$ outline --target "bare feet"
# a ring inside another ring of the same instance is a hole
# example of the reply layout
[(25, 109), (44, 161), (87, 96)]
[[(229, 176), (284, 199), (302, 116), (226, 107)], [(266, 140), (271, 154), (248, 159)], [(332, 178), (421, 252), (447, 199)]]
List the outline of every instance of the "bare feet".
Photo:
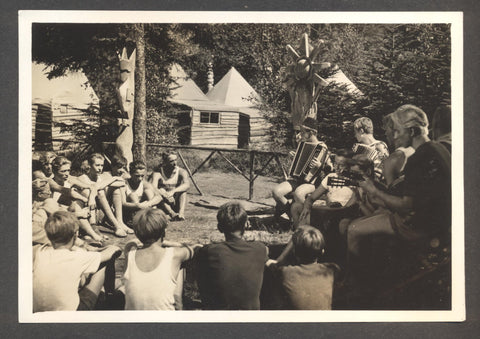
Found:
[(122, 238), (126, 237), (127, 235), (126, 231), (122, 228), (117, 228), (115, 231), (115, 236)]
[(121, 227), (126, 233), (127, 234), (132, 234), (134, 233), (133, 229), (127, 226), (126, 224), (122, 223), (121, 222)]

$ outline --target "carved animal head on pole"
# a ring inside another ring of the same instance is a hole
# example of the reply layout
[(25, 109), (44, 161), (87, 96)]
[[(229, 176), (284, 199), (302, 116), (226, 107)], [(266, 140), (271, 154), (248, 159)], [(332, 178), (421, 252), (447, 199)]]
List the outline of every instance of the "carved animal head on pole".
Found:
[(135, 49), (130, 56), (131, 57), (128, 57), (126, 48), (123, 48), (122, 53), (123, 54), (118, 54), (120, 73), (120, 79), (121, 83), (122, 83), (126, 82), (131, 75), (133, 75), (135, 67), (136, 51)]

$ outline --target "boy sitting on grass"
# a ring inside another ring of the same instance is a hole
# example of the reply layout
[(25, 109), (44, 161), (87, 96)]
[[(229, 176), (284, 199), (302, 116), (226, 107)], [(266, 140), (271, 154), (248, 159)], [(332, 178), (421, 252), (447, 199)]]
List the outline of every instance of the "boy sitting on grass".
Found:
[[(333, 287), (335, 274), (339, 271), (339, 267), (333, 263), (318, 263), (318, 259), (323, 255), (325, 246), (325, 241), (321, 232), (317, 229), (313, 227), (304, 225), (298, 228), (292, 236), (291, 240), (284, 251), (277, 260), (275, 265), (275, 261), (271, 261), (273, 270), (278, 274), (283, 304), (286, 309), (295, 310), (331, 310), (332, 302)], [(293, 265), (279, 266), (286, 258), (289, 253), (293, 253), (295, 262)]]
[(126, 310), (182, 310), (183, 273), (181, 267), (182, 263), (192, 258), (195, 249), (202, 245), (195, 245), (191, 247), (171, 242), (164, 241), (167, 219), (164, 213), (160, 209), (146, 208), (136, 213), (133, 220), (133, 226), (135, 234), (144, 246), (139, 249), (135, 243), (128, 243), (125, 248), (126, 266), (124, 277)]
[[(113, 276), (106, 276), (106, 265), (112, 267), (116, 258), (122, 253), (118, 247), (111, 245), (98, 252), (88, 252), (73, 245), (78, 234), (79, 222), (75, 215), (66, 211), (57, 211), (50, 216), (45, 225), (45, 230), (52, 245), (45, 244), (34, 249), (33, 274), (33, 312), (69, 310), (90, 310), (94, 309), (101, 289), (105, 284), (106, 294), (113, 292), (113, 283), (115, 276), (114, 270), (108, 270)], [(86, 284), (87, 278), (91, 273), (91, 277)]]
[(260, 310), (260, 293), (263, 280), (264, 267), (268, 257), (268, 248), (260, 242), (249, 242), (242, 240), (247, 220), (247, 214), (244, 208), (237, 202), (230, 202), (221, 206), (217, 214), (218, 230), (225, 235), (225, 242), (210, 244), (203, 247), (199, 252), (199, 288), (203, 306), (207, 309), (218, 310)]

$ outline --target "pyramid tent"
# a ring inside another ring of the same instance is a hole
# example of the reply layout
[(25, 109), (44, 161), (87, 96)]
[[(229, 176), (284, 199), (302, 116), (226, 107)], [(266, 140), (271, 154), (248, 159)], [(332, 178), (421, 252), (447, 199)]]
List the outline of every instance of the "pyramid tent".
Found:
[(169, 70), (169, 74), (174, 81), (174, 83), (170, 85), (170, 92), (171, 96), (169, 100), (172, 102), (189, 105), (195, 102), (208, 102), (209, 100), (207, 97), (191, 78), (190, 78), (179, 64), (173, 63)]
[(353, 94), (362, 95), (361, 91), (360, 91), (354, 83), (348, 78), (338, 66), (334, 67), (335, 72), (331, 76), (324, 80), (326, 80), (330, 85), (330, 83), (334, 83), (337, 85), (342, 86), (346, 86), (346, 90), (350, 93)]
[[(207, 97), (212, 101), (231, 106), (238, 107), (249, 107), (254, 106), (256, 100), (261, 100), (259, 95), (233, 66), (220, 81), (207, 93)], [(248, 99), (254, 99), (253, 101)]]

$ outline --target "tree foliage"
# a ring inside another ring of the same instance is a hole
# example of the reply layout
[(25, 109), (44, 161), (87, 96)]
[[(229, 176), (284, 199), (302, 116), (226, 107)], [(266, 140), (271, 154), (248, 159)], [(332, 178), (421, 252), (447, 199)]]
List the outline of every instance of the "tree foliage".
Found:
[[(290, 100), (287, 90), (283, 85), (285, 66), (292, 62), (285, 50), (287, 44), (298, 46), (303, 33), (307, 32), (314, 47), (321, 38), (325, 43), (319, 59), (337, 65), (356, 85), (364, 95), (358, 97), (339, 87), (329, 86), (322, 89), (318, 104), (319, 135), (333, 148), (350, 147), (353, 140), (352, 121), (359, 116), (368, 116), (374, 120), (376, 137), (382, 138), (381, 118), (403, 104), (410, 103), (422, 107), (430, 118), (438, 104), (450, 101), (450, 26), (442, 24), (296, 24), (145, 24), (145, 45), (147, 142), (176, 143), (176, 121), (169, 114), (173, 109), (168, 100), (171, 81), (167, 68), (174, 61), (180, 64), (203, 90), (207, 90), (207, 63), (212, 62), (216, 80), (220, 79), (233, 65), (260, 95), (264, 101), (258, 105), (273, 126), (270, 130), (274, 147), (288, 145), (292, 137), (292, 128), (289, 120)], [(103, 117), (114, 117), (118, 108), (113, 93), (118, 75), (116, 52), (126, 45), (131, 52), (135, 44), (135, 37), (132, 33), (132, 24), (33, 24), (33, 59), (53, 66), (52, 77), (61, 75), (67, 70), (83, 69), (100, 99), (100, 110)]]

